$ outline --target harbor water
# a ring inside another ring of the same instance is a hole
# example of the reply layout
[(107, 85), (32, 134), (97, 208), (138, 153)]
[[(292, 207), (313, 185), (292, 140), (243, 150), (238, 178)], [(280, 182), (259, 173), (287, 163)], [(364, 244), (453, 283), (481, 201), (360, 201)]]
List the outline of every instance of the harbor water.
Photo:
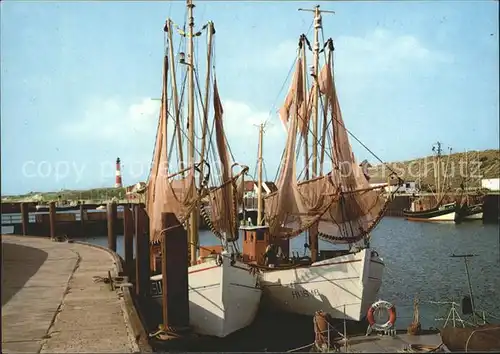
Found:
[[(475, 254), (468, 260), (470, 276), (476, 308), (486, 313), (488, 321), (500, 323), (500, 253), (499, 224), (484, 224), (480, 221), (459, 224), (449, 223), (432, 223), (410, 222), (401, 218), (385, 217), (372, 233), (371, 245), (385, 261), (386, 267), (379, 297), (396, 305), (398, 315), (397, 328), (405, 328), (411, 323), (413, 312), (413, 302), (415, 297), (420, 298), (420, 319), (423, 328), (438, 327), (444, 323), (435, 319), (448, 315), (451, 304), (435, 304), (431, 302), (449, 302), (454, 301), (459, 304), (464, 295), (469, 294), (464, 262), (463, 258), (451, 258), (451, 254)], [(202, 246), (219, 244), (218, 240), (208, 231), (200, 231), (200, 242)], [(302, 255), (304, 251), (304, 243), (308, 240), (303, 236), (299, 236), (291, 241), (291, 249)], [(105, 235), (97, 237), (89, 237), (77, 240), (107, 246), (107, 239)], [(122, 256), (124, 251), (123, 237), (119, 235), (117, 243), (117, 252)], [(333, 245), (320, 241), (320, 249), (331, 249)], [(461, 315), (460, 304), (456, 310)], [(2, 232), (7, 232), (4, 227)]]

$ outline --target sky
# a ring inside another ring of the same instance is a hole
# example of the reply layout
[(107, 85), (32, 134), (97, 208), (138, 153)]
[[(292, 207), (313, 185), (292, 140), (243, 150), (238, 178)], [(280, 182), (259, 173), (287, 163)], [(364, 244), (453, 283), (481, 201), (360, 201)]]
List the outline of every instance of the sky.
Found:
[[(211, 19), (215, 24), (215, 61), (219, 91), (224, 108), (224, 124), (234, 158), (254, 168), (257, 156), (258, 123), (268, 120), (264, 141), (265, 178), (273, 180), (284, 147), (285, 133), (276, 113), (284, 99), (290, 80), (286, 81), (295, 57), (299, 34), (308, 32), (313, 14), (296, 10), (320, 4), (322, 9), (336, 11), (333, 15), (323, 14), (323, 31), (335, 44), (335, 79), (345, 124), (351, 132), (384, 161), (401, 161), (431, 154), (431, 145), (438, 140), (457, 151), (499, 149), (499, 120), (498, 1), (426, 1), (336, 2), (262, 1), (248, 2), (199, 0), (194, 8), (196, 29)], [(1, 1), (1, 195), (43, 191), (110, 187), (114, 185), (116, 156), (121, 158), (123, 184), (129, 185), (148, 179), (158, 119), (161, 89), (164, 42), (163, 24), (168, 16), (182, 26), (185, 14), (185, 1), (147, 2), (97, 2)], [(356, 159), (376, 162), (375, 158), (357, 142), (351, 140)]]

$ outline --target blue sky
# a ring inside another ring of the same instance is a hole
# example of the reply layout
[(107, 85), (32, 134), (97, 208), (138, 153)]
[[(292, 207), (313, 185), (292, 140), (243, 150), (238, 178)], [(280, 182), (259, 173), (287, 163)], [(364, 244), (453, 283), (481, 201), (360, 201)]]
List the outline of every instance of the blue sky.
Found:
[[(159, 102), (149, 99), (161, 96), (161, 72), (163, 49), (163, 24), (170, 15), (178, 25), (184, 23), (185, 1), (161, 2), (43, 2), (1, 1), (1, 195), (38, 191), (112, 186), (114, 182), (114, 161), (118, 155), (122, 159), (124, 184), (129, 185), (147, 179), (157, 124)], [(431, 146), (438, 139), (457, 151), (498, 148), (499, 125), (498, 120), (498, 1), (462, 1), (420, 2), (387, 1), (383, 2), (319, 2), (322, 8), (336, 11), (336, 15), (323, 15), (324, 34), (335, 41), (335, 74), (340, 102), (347, 127), (384, 161), (404, 160), (429, 154)], [(308, 30), (312, 20), (311, 14), (297, 11), (298, 7), (312, 7), (317, 2), (251, 2), (197, 1), (195, 11), (197, 29), (209, 20), (215, 21), (216, 61), (219, 90), (225, 110), (225, 124), (232, 151), (238, 160), (253, 167), (256, 161), (257, 129), (252, 125), (270, 117), (271, 124), (266, 133), (264, 154), (268, 178), (274, 177), (284, 143), (284, 132), (275, 113), (286, 93), (280, 90), (294, 59), (298, 36)], [(366, 150), (351, 140), (357, 158), (375, 161)]]

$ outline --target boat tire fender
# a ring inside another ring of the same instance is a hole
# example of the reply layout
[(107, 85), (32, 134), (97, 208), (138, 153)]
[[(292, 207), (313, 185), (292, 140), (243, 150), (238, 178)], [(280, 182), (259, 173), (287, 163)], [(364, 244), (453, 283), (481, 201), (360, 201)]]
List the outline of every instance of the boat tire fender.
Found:
[[(369, 323), (370, 327), (376, 330), (381, 331), (387, 330), (393, 327), (396, 321), (397, 316), (396, 315), (396, 309), (394, 305), (387, 301), (379, 300), (371, 305), (368, 311), (367, 315), (367, 319)], [(380, 308), (384, 308), (389, 314), (389, 319), (386, 323), (382, 324), (377, 324), (374, 318), (374, 311)]]

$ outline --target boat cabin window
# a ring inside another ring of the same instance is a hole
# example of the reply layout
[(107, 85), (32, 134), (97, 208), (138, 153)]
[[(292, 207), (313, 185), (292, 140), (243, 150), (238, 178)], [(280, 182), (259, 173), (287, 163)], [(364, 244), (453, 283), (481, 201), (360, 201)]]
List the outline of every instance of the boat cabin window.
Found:
[(263, 241), (264, 239), (265, 231), (263, 230), (256, 230), (256, 240)]

